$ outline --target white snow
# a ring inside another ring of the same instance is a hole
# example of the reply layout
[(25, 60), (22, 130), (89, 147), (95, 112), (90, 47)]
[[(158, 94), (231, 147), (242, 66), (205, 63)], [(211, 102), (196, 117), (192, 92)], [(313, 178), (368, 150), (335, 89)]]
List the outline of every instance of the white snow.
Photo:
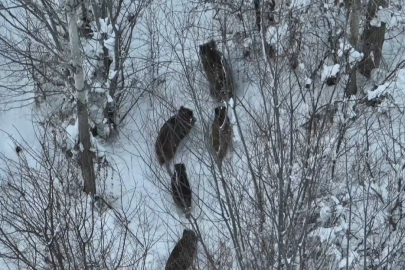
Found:
[[(229, 234), (219, 215), (219, 205), (214, 194), (214, 171), (204, 164), (209, 156), (204, 141), (204, 128), (211, 124), (212, 109), (217, 105), (207, 99), (207, 87), (199, 69), (199, 60), (194, 49), (214, 35), (212, 30), (216, 22), (210, 19), (215, 11), (200, 12), (197, 17), (190, 9), (190, 0), (154, 4), (145, 17), (141, 18), (131, 49), (135, 69), (150, 67), (141, 59), (149, 59), (151, 51), (157, 54), (158, 61), (168, 64), (155, 73), (149, 70), (139, 74), (136, 86), (141, 89), (149, 85), (150, 79), (157, 75), (164, 77), (168, 83), (154, 87), (152, 96), (141, 98), (124, 122), (117, 141), (107, 143), (92, 137), (92, 149), (112, 163), (113, 169), (105, 172), (108, 176), (99, 191), (116, 196), (115, 207), (125, 209), (129, 215), (129, 228), (138, 236), (153, 239), (154, 244), (146, 258), (145, 269), (163, 269), (164, 262), (184, 228), (192, 226), (174, 206), (168, 188), (170, 179), (165, 170), (157, 165), (153, 147), (159, 128), (181, 105), (188, 106), (195, 111), (198, 121), (190, 136), (183, 142), (173, 162), (182, 162), (186, 164), (193, 191), (196, 197), (193, 212), (210, 249), (218, 249), (215, 240), (218, 234)], [(372, 217), (375, 224), (369, 225), (378, 235), (368, 235), (368, 240), (373, 241), (385, 238), (384, 226), (389, 209), (375, 198), (379, 194), (385, 199), (397, 196), (391, 179), (398, 179), (404, 162), (395, 155), (391, 156), (398, 146), (393, 143), (392, 149), (382, 146), (386, 138), (394, 138), (403, 143), (401, 119), (395, 121), (391, 129), (372, 124), (368, 127), (375, 141), (371, 143), (368, 160), (371, 164), (371, 170), (381, 174), (385, 183), (381, 183), (376, 179), (361, 176), (363, 185), (356, 182), (356, 165), (361, 164), (365, 152), (357, 153), (364, 145), (366, 136), (360, 126), (363, 122), (350, 123), (342, 148), (336, 152), (339, 131), (334, 127), (326, 139), (326, 146), (321, 137), (319, 152), (325, 160), (312, 156), (306, 161), (317, 170), (319, 165), (328, 167), (316, 179), (322, 185), (328, 186), (328, 193), (318, 199), (322, 202), (316, 205), (322, 225), (312, 231), (310, 236), (319, 240), (327, 256), (332, 256), (335, 263), (330, 269), (345, 268), (364, 269), (359, 262), (361, 257), (355, 249), (365, 238), (363, 234), (363, 219)], [(236, 106), (233, 98), (229, 102), (229, 116), (233, 129), (233, 140), (237, 147), (241, 140), (235, 116), (240, 120), (242, 132), (257, 132), (246, 138), (248, 147), (258, 146), (259, 152), (266, 146), (271, 147), (271, 142), (253, 127), (255, 123), (247, 114), (254, 113), (261, 120), (265, 105), (274, 110), (261, 95), (257, 83), (257, 73), (249, 74), (250, 84), (238, 85), (241, 94)], [(33, 124), (35, 114), (29, 105), (18, 109), (6, 110), (0, 114), (0, 154), (18, 161), (13, 138), (21, 145), (40, 151), (38, 132)], [(298, 92), (294, 76), (288, 76), (288, 67), (279, 75), (283, 84), (278, 93), (281, 100), (277, 107), (280, 111), (280, 124), (283, 131), (296, 130), (296, 126), (290, 128), (285, 103), (298, 99), (295, 117), (305, 117), (311, 110), (311, 99), (319, 89), (318, 80), (312, 81), (309, 77), (313, 68), (311, 48), (303, 54), (305, 64), (300, 62), (297, 81), (315, 85), (313, 90)], [(368, 84), (363, 88), (370, 100), (388, 93), (401, 109), (405, 103), (405, 69), (400, 69), (389, 79), (372, 92)], [(236, 183), (242, 185), (247, 195), (254, 196), (250, 174), (245, 171), (247, 161), (243, 151), (237, 151), (241, 158), (233, 158), (235, 171), (223, 173), (235, 196), (240, 195), (231, 187)], [(83, 43), (83, 47), (90, 60), (103, 52), (98, 40), (104, 32), (108, 37), (105, 44), (112, 55), (116, 40), (110, 22), (106, 19), (100, 19), (100, 32), (94, 31), (94, 39)], [(280, 25), (268, 27), (265, 39), (271, 44), (279, 44), (281, 49), (288, 37), (288, 25), (280, 17)], [(302, 177), (301, 153), (294, 152), (295, 157), (290, 177), (293, 193), (300, 189), (300, 183), (305, 180), (312, 180), (311, 176)], [(349, 53), (349, 64), (359, 61), (364, 55), (341, 40), (338, 56)], [(65, 127), (68, 149), (72, 149), (78, 140), (78, 119), (74, 123)], [(339, 169), (345, 161), (350, 165), (348, 173), (329, 179), (329, 158), (333, 158)], [(327, 60), (320, 74), (323, 80), (338, 73), (342, 67)], [(398, 245), (399, 238), (391, 237), (381, 252), (380, 258), (393, 253), (391, 249)], [(271, 182), (279, 165), (272, 159), (264, 170), (270, 170), (267, 181)], [(385, 17), (385, 9), (380, 9), (377, 18), (373, 19), (372, 24), (378, 26), (389, 18)], [(151, 39), (149, 30), (155, 33), (158, 28), (161, 32), (156, 46), (149, 49)], [(114, 102), (105, 87), (95, 82), (95, 92), (105, 93), (108, 102)], [(347, 102), (345, 114), (350, 117), (357, 114), (352, 108), (355, 102), (354, 98)], [(89, 60), (84, 62), (87, 78), (94, 71), (95, 61)], [(115, 227), (118, 223), (111, 212), (107, 210), (106, 226)], [(272, 95), (273, 79), (265, 77), (266, 94)], [(255, 211), (246, 201), (241, 199), (238, 206), (241, 210)], [(267, 203), (277, 202), (277, 192), (272, 187), (268, 189), (271, 199)], [(292, 1), (293, 7), (304, 7), (311, 3), (306, 0)], [(201, 32), (189, 32), (183, 26), (197, 24)], [(143, 205), (144, 221), (134, 212), (138, 205)], [(369, 115), (362, 112), (357, 116), (366, 118), (370, 123), (377, 112)], [(250, 47), (256, 39), (244, 38), (243, 46)], [(391, 48), (396, 54), (398, 49), (387, 40), (384, 49)], [(240, 70), (235, 68), (238, 83), (243, 80)], [(237, 66), (235, 54), (230, 53), (231, 64)], [(267, 219), (266, 229), (271, 230), (272, 221)], [(246, 263), (251, 259), (246, 251), (243, 259)], [(335, 123), (346, 121), (343, 117), (336, 117)], [(158, 17), (155, 26), (147, 21)], [(63, 231), (63, 223), (57, 223), (57, 229)], [(295, 145), (293, 150), (304, 149), (302, 145)], [(109, 80), (116, 75), (115, 71), (110, 71)], [(370, 199), (367, 205), (363, 205), (366, 195)], [(287, 258), (288, 262), (296, 263), (296, 258)], [(388, 131), (393, 133), (386, 137), (380, 135)], [(276, 241), (272, 238), (274, 250), (278, 248)], [(342, 102), (342, 96), (338, 94), (334, 98)], [(224, 197), (223, 189), (219, 188), (219, 196)], [(352, 241), (348, 245), (349, 254), (345, 254), (348, 240)], [(179, 40), (178, 31), (180, 31), (184, 40)], [(233, 269), (239, 268), (232, 259)], [(304, 21), (303, 29), (310, 33)], [(330, 21), (338, 23), (339, 16)], [(132, 74), (129, 67), (125, 76)], [(185, 76), (185, 72), (192, 72), (190, 77)], [(174, 17), (175, 13), (188, 15)], [(353, 212), (349, 221), (349, 208)], [(33, 158), (29, 165), (36, 165)], [(252, 157), (261, 162), (261, 157)], [(371, 188), (376, 192), (366, 193)], [(265, 231), (260, 236), (271, 234)], [(400, 173), (395, 175), (393, 167)], [(7, 90), (0, 88), (0, 94)], [(386, 57), (394, 57), (392, 52)], [(301, 100), (301, 94), (305, 97), (305, 101)], [(344, 93), (340, 87), (337, 92)], [(385, 159), (390, 160), (389, 167)], [(203, 113), (196, 113), (201, 108)], [(254, 243), (247, 240), (247, 245)], [(193, 154), (189, 149), (192, 145)]]
[(389, 9), (383, 8), (380, 6), (378, 11), (375, 16), (370, 22), (370, 25), (376, 27), (381, 27), (381, 23), (383, 23), (390, 22), (391, 18), (391, 12)]
[(396, 104), (404, 104), (401, 102), (405, 101), (405, 69), (400, 69), (399, 71), (398, 69), (396, 76), (394, 76), (394, 80), (385, 82), (384, 84), (380, 85), (374, 90), (369, 90), (367, 93), (367, 98), (370, 100), (377, 98), (385, 94), (388, 94), (392, 96)]
[(114, 51), (115, 43), (115, 38), (113, 34), (112, 36), (108, 38), (108, 39), (104, 41), (104, 44), (105, 46), (108, 50), (113, 52)]
[(74, 125), (69, 125), (66, 127), (67, 137), (68, 138), (67, 145), (67, 149), (69, 150), (73, 149), (76, 144), (78, 141), (79, 134), (78, 125), (78, 120), (77, 118)]
[(331, 216), (332, 212), (330, 208), (331, 207), (325, 206), (323, 206), (320, 210), (320, 218), (323, 224), (327, 223), (329, 220)]
[[(31, 106), (27, 105), (23, 105), (23, 107), (16, 109), (11, 109), (1, 112), (0, 113), (0, 157), (5, 157), (16, 161), (18, 160), (18, 156), (15, 150), (18, 145), (24, 150), (24, 148), (29, 147), (35, 150), (41, 150), (37, 138), (40, 134), (33, 123), (36, 119), (35, 114), (32, 110)], [(0, 168), (5, 164), (0, 161)], [(3, 90), (0, 85), (0, 93), (5, 90)], [(0, 169), (0, 176), (4, 172)], [(32, 95), (26, 94), (26, 98)], [(6, 109), (8, 108), (4, 107), (2, 108)]]
[(99, 82), (96, 82), (94, 87), (94, 91), (97, 93), (106, 93), (106, 88), (102, 86)]
[(362, 59), (364, 54), (359, 52), (354, 49), (348, 41), (345, 42), (345, 44), (342, 40), (339, 45), (338, 55), (342, 58), (343, 54), (348, 52), (349, 56), (349, 63), (353, 63), (361, 60)]
[(59, 0), (59, 8), (64, 8), (66, 4), (67, 0)]
[(232, 130), (234, 146), (236, 146), (241, 140), (238, 127), (237, 124), (236, 119), (234, 115), (234, 110), (235, 106), (233, 98), (231, 98), (228, 103), (229, 103), (229, 106), (230, 110), (228, 110), (229, 117), (232, 128)]
[(253, 42), (251, 38), (245, 38), (243, 41), (243, 47), (245, 48), (249, 48), (252, 44)]
[(335, 233), (333, 228), (319, 228), (318, 232), (316, 234), (320, 239), (321, 242), (329, 241), (333, 241), (335, 237)]
[(339, 267), (340, 269), (348, 267), (352, 267), (351, 266), (353, 262), (358, 256), (359, 255), (355, 252), (350, 250), (348, 256), (342, 259), (339, 263)]
[(108, 78), (110, 79), (110, 80), (114, 78), (117, 73), (117, 71), (111, 70), (110, 70)]
[(309, 0), (292, 0), (290, 4), (290, 6), (295, 8), (297, 9), (302, 8), (306, 6), (310, 5), (311, 1)]
[(332, 66), (324, 65), (323, 68), (321, 76), (321, 80), (324, 81), (326, 78), (331, 77), (335, 77), (336, 75), (340, 70), (340, 66), (339, 64), (335, 64)]
[(270, 26), (267, 30), (266, 35), (266, 39), (269, 44), (274, 45), (281, 41), (283, 41), (286, 37), (288, 33), (288, 25), (286, 24), (281, 24), (283, 25), (274, 26)]
[(303, 63), (301, 63), (298, 65), (301, 70), (305, 70), (305, 64)]
[(99, 21), (100, 27), (99, 31), (101, 32), (99, 33), (109, 33), (110, 31), (108, 22), (109, 20), (108, 18), (102, 19), (104, 18), (100, 18)]
[(106, 93), (107, 98), (107, 102), (108, 102), (110, 103), (114, 101), (112, 97), (111, 97), (109, 93)]

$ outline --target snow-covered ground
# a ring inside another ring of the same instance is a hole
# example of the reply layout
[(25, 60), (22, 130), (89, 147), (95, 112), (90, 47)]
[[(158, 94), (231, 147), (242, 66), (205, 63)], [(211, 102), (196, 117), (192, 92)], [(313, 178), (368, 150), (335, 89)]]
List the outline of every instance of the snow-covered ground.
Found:
[[(251, 178), (260, 176), (260, 170), (253, 173), (248, 169), (249, 159), (253, 159), (259, 165), (261, 160), (268, 160), (264, 150), (272, 145), (265, 131), (257, 130), (254, 120), (266, 121), (265, 117), (273, 104), (274, 93), (260, 88), (259, 78), (267, 81), (269, 88), (276, 87), (272, 71), (266, 70), (268, 74), (258, 74), (256, 65), (241, 59), (241, 48), (251, 48), (254, 39), (246, 38), (242, 44), (230, 41), (231, 54), (223, 50), (231, 63), (236, 80), (238, 100), (229, 102), (229, 114), (233, 127), (233, 151), (225, 160), (222, 174), (210, 155), (209, 140), (211, 123), (214, 117), (214, 108), (219, 105), (209, 97), (208, 84), (201, 70), (198, 54), (198, 46), (214, 38), (219, 41), (217, 21), (213, 20), (214, 12), (209, 5), (198, 5), (186, 0), (178, 0), (152, 4), (139, 20), (133, 34), (131, 57), (135, 59), (148, 59), (151, 55), (161, 63), (158, 68), (149, 66), (139, 79), (141, 85), (146, 85), (153, 79), (159, 77), (161, 83), (153, 87), (153, 94), (145, 94), (131, 111), (121, 126), (118, 139), (112, 142), (94, 141), (100, 153), (104, 154), (112, 167), (97, 187), (100, 194), (108, 195), (108, 202), (121, 213), (129, 214), (128, 227), (137, 237), (154, 243), (148, 252), (145, 269), (162, 269), (172, 249), (182, 234), (183, 228), (191, 228), (199, 232), (209, 250), (216, 251), (219, 245), (216, 240), (221, 236), (228, 240), (227, 247), (234, 247), (229, 232), (229, 216), (221, 201), (226, 199), (225, 183), (239, 205), (235, 206), (241, 215), (256, 215), (257, 209), (243, 200), (243, 196), (255, 196), (255, 188)], [(373, 214), (365, 205), (353, 203), (352, 213), (344, 202), (354, 199), (365, 198), (364, 189), (373, 190), (384, 199), (398, 195), (386, 184), (378, 182), (362, 185), (349, 179), (332, 179), (321, 170), (319, 177), (323, 187), (332, 192), (314, 202), (319, 209), (320, 226), (309, 234), (332, 247), (326, 252), (335, 259), (339, 268), (343, 268), (359, 260), (361, 254), (355, 250), (354, 244), (348, 248), (349, 254), (341, 254), (334, 245), (339, 242), (343, 250), (348, 240), (345, 235), (349, 227), (360, 244), (363, 234), (361, 221), (368, 215), (375, 215), (379, 224), (384, 223), (384, 216), (389, 214), (382, 204), (375, 203), (381, 211)], [(280, 130), (287, 131), (291, 128), (298, 134), (303, 132), (302, 126), (308, 119), (307, 115), (312, 109), (310, 101), (318, 94), (321, 105), (327, 104), (330, 99), (343, 101), (343, 86), (320, 87), (327, 77), (336, 75), (344, 69), (340, 64), (329, 62), (323, 64), (316, 78), (309, 78), (313, 66), (309, 56), (307, 61), (301, 57), (297, 73), (278, 74), (280, 106)], [(176, 208), (170, 193), (170, 177), (165, 168), (158, 165), (155, 155), (154, 145), (159, 130), (165, 121), (177, 112), (181, 105), (194, 110), (197, 121), (188, 138), (184, 140), (172, 163), (185, 163), (193, 194), (192, 223)], [(38, 122), (42, 121), (35, 106), (27, 101), (0, 103), (0, 155), (18, 162), (18, 156), (15, 150), (17, 145), (35, 151), (41, 151)], [(379, 164), (378, 159), (390, 154), (400, 152), (397, 145), (388, 150), (379, 138), (397, 137), (401, 144), (405, 143), (402, 131), (404, 122), (403, 115), (396, 112), (392, 132), (387, 135), (383, 127), (392, 128), (388, 123), (382, 123), (369, 111), (365, 110), (355, 124), (348, 125), (347, 135), (348, 164), (356, 164), (357, 159), (365, 159), (357, 150), (365, 145), (366, 129), (375, 133), (369, 151), (373, 153), (371, 164), (381, 165), (380, 171), (388, 172), (389, 168), (386, 162)], [(401, 108), (405, 101), (405, 69), (398, 69), (393, 77), (371, 91), (372, 83), (364, 85), (369, 99), (389, 95), (376, 111), (383, 114), (396, 106)], [(385, 62), (392, 63), (391, 67), (381, 68), (390, 71), (405, 58), (403, 54), (392, 53), (405, 49), (401, 44), (405, 37), (394, 30), (388, 34), (397, 36), (384, 44)], [(323, 155), (335, 160), (340, 126), (336, 126), (318, 142)], [(270, 28), (264, 35), (270, 44), (284, 43), (287, 38), (288, 24)], [(298, 193), (302, 175), (298, 158), (291, 168), (292, 189), (295, 197)], [(78, 124), (74, 121), (63, 126), (68, 138), (68, 149), (72, 148), (78, 136)], [(362, 55), (341, 41), (339, 55), (344, 51), (349, 51), (349, 64), (359, 59)], [(2, 71), (0, 77), (0, 97), (10, 90), (1, 85), (10, 86), (14, 84), (7, 73)], [(279, 164), (274, 161), (263, 170), (265, 179), (275, 176)], [(118, 220), (112, 211), (106, 211), (105, 226), (113, 228)], [(268, 206), (277, 205), (277, 188), (271, 186), (272, 199), (268, 199)], [(298, 85), (311, 85), (314, 81), (316, 90), (302, 92)], [(199, 245), (199, 260), (204, 265), (205, 248)], [(100, 50), (95, 42), (84, 45), (85, 50)], [(376, 26), (386, 17), (382, 12), (372, 21)], [(294, 118), (289, 118), (288, 105), (296, 106)], [(0, 179), (5, 179), (5, 164), (0, 162)], [(347, 219), (351, 213), (361, 217), (351, 224)], [(399, 239), (392, 239), (382, 253), (397, 243)], [(311, 55), (312, 46), (303, 46), (304, 53)], [(316, 164), (322, 157), (315, 156), (307, 162)], [(29, 165), (35, 167), (37, 161), (28, 155)], [(142, 219), (135, 213), (142, 202)], [(85, 67), (86, 73), (91, 74), (91, 66), (88, 61)], [(30, 100), (32, 94), (24, 94), (21, 100)], [(105, 33), (113, 33), (101, 21)], [(246, 234), (258, 228), (242, 228)], [(343, 112), (338, 112), (338, 119), (344, 122)], [(355, 117), (357, 112), (348, 110), (344, 112)], [(336, 166), (344, 167), (341, 157)], [(281, 58), (282, 70), (288, 68)], [(52, 104), (45, 111), (50, 115)], [(221, 261), (220, 255), (214, 254), (215, 259)], [(284, 139), (292, 145), (297, 142)], [(238, 267), (235, 260), (233, 264), (234, 270)], [(241, 135), (257, 135), (247, 138)], [(33, 90), (27, 85), (26, 92)], [(380, 80), (376, 74), (373, 81)], [(152, 40), (151, 45), (143, 40)], [(393, 21), (388, 26), (396, 26)], [(258, 148), (264, 151), (253, 152)], [(330, 225), (334, 218), (335, 226)], [(304, 154), (296, 152), (297, 157)], [(354, 102), (345, 100), (349, 105)]]

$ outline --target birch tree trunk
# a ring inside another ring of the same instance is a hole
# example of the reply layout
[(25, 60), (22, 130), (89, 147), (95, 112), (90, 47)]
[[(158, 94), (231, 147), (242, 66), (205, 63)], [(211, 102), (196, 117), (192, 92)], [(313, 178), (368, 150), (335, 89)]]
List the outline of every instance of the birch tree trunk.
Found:
[(81, 56), (77, 20), (76, 8), (78, 5), (75, 0), (69, 0), (66, 4), (66, 9), (69, 25), (69, 38), (71, 46), (72, 64), (74, 68), (74, 76), (77, 100), (78, 122), (80, 149), (80, 161), (83, 179), (84, 181), (84, 192), (88, 194), (95, 194), (96, 192), (95, 177), (93, 161), (93, 155), (90, 149), (91, 145), (88, 118), (88, 112), (87, 99), (88, 89), (85, 85), (84, 80), (84, 75)]

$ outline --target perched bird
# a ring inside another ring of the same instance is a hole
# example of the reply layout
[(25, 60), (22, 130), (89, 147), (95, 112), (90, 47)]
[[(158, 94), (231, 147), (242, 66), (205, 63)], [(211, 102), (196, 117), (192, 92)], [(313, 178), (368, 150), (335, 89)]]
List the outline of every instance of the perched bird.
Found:
[(188, 229), (184, 229), (182, 238), (178, 242), (172, 251), (165, 266), (165, 270), (185, 270), (189, 269), (192, 265), (197, 252), (197, 248), (198, 238), (194, 231)]
[(219, 161), (221, 163), (227, 153), (227, 151), (232, 142), (232, 131), (229, 118), (227, 114), (227, 106), (221, 106), (216, 108), (215, 109), (215, 116), (214, 120), (212, 124), (212, 143), (213, 149)]
[(203, 44), (199, 46), (199, 53), (204, 71), (206, 75), (210, 85), (210, 94), (213, 98), (219, 102), (226, 101), (233, 97), (234, 93), (234, 81), (233, 77), (232, 72), (228, 63), (221, 53), (217, 49), (215, 41), (211, 40), (210, 42)]
[(189, 218), (192, 199), (192, 191), (188, 179), (185, 166), (183, 163), (173, 165), (175, 166), (175, 171), (171, 179), (171, 190), (173, 199), (176, 205), (184, 211), (187, 217)]
[(181, 106), (180, 109), (176, 115), (171, 117), (161, 128), (155, 144), (155, 151), (160, 165), (164, 164), (171, 160), (174, 156), (181, 141), (187, 136), (194, 125), (197, 119), (193, 116), (193, 111), (185, 107)]

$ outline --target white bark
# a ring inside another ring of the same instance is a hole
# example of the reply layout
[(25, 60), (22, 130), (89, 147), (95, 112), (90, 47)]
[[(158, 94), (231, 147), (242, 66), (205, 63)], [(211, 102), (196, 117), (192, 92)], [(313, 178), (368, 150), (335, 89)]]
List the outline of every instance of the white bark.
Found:
[(84, 86), (84, 75), (83, 71), (81, 55), (80, 50), (80, 43), (78, 31), (77, 20), (77, 16), (75, 6), (75, 0), (69, 0), (66, 4), (66, 9), (69, 25), (69, 38), (71, 46), (72, 63), (74, 67), (74, 72), (75, 86), (77, 93), (77, 98), (81, 103), (86, 104), (87, 102), (87, 92)]
[(79, 138), (80, 142), (83, 146), (83, 149), (80, 154), (80, 162), (84, 183), (84, 187), (83, 191), (89, 194), (96, 194), (95, 177), (93, 159), (93, 154), (90, 150), (91, 146), (88, 118), (88, 112), (87, 99), (88, 89), (85, 85), (81, 54), (80, 49), (80, 42), (78, 30), (76, 8), (79, 4), (74, 0), (69, 0), (65, 6), (69, 24), (69, 37), (71, 46), (72, 64), (74, 68), (74, 74), (75, 86), (77, 101), (77, 110), (79, 126)]

